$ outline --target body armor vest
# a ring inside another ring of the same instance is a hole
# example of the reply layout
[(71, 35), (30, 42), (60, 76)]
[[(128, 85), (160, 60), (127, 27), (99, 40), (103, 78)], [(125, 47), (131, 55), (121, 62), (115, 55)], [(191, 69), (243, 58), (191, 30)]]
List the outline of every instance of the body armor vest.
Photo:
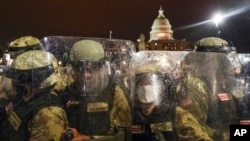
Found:
[(112, 106), (113, 97), (115, 90), (115, 85), (111, 85), (101, 93), (103, 94), (98, 95), (94, 95), (94, 96), (90, 94), (82, 95), (77, 94), (77, 92), (72, 95), (74, 95), (73, 100), (71, 105), (66, 109), (69, 121), (70, 127), (75, 127), (81, 134), (90, 135), (106, 135), (110, 127), (110, 113)]
[(174, 119), (175, 121), (175, 104), (164, 104), (157, 106), (147, 117), (141, 110), (141, 108), (134, 108), (133, 115), (133, 122), (131, 130), (133, 140), (154, 141), (173, 141), (177, 140), (177, 136), (174, 124), (175, 124)]
[(42, 92), (40, 93), (35, 95), (35, 96), (31, 101), (27, 102), (22, 101), (18, 103), (12, 103), (10, 104), (15, 106), (8, 108), (7, 109), (7, 116), (4, 122), (4, 132), (6, 136), (1, 139), (1, 141), (28, 141), (29, 139), (28, 123), (33, 116), (40, 110), (45, 107), (52, 106), (57, 106), (62, 107), (60, 99), (54, 94), (52, 94), (48, 92), (44, 93)]

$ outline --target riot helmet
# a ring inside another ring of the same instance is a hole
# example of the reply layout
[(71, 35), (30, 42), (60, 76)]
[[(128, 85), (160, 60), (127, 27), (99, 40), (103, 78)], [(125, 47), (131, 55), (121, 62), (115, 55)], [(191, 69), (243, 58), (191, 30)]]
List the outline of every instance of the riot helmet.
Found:
[(217, 37), (207, 37), (205, 38), (204, 38), (200, 40), (195, 43), (195, 51), (204, 52), (231, 52), (232, 48), (229, 45), (227, 41)]
[(35, 50), (31, 51), (28, 51), (16, 57), (13, 62), (10, 69), (6, 72), (5, 71), (5, 76), (6, 76), (12, 79), (14, 85), (18, 86), (22, 86), (26, 85), (26, 87), (32, 88), (43, 89), (51, 87), (56, 83), (58, 78), (57, 75), (58, 67), (56, 58), (50, 53), (45, 51), (39, 50)]
[(89, 93), (94, 96), (94, 95), (98, 95), (107, 87), (109, 80), (107, 71), (108, 71), (106, 66), (105, 68), (104, 54), (104, 50), (101, 43), (98, 42), (93, 40), (83, 39), (84, 40), (77, 41), (73, 46), (71, 49), (70, 56), (71, 62), (75, 72), (75, 84), (74, 82), (75, 87), (79, 93), (83, 96), (85, 96)]
[(9, 44), (9, 46), (8, 50), (12, 59), (14, 59), (19, 55), (27, 51), (32, 50), (45, 50), (39, 39), (35, 37), (31, 36), (22, 36), (24, 37), (20, 37), (16, 39)]
[[(135, 104), (139, 104), (138, 106), (140, 106), (153, 105), (151, 104), (157, 105), (161, 103), (163, 96), (164, 98), (164, 93), (166, 89), (164, 81), (165, 79), (165, 74), (164, 76), (156, 65), (149, 64), (137, 68), (136, 70), (135, 79), (135, 100), (136, 98)], [(138, 99), (138, 103), (137, 102)]]

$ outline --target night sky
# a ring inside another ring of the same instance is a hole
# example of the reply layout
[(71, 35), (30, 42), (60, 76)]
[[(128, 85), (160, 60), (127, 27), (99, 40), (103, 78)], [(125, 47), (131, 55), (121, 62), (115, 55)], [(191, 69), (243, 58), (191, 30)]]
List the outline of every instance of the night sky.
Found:
[(131, 40), (135, 42), (141, 33), (144, 33), (147, 41), (149, 38), (149, 33), (154, 20), (158, 15), (158, 11), (161, 5), (165, 13), (164, 14), (172, 26), (174, 33), (173, 35), (175, 39), (185, 39), (188, 41), (197, 41), (203, 37), (212, 36), (215, 32), (215, 25), (211, 22), (209, 22), (195, 26), (193, 25), (207, 20), (211, 18), (214, 12), (221, 11), (227, 14), (241, 10), (238, 14), (235, 14), (227, 18), (225, 22), (220, 27), (222, 32), (221, 37), (233, 43), (237, 47), (239, 52), (250, 52), (250, 10), (246, 6), (250, 5), (249, 0), (39, 0), (0, 0), (0, 48), (7, 48), (7, 44), (14, 39), (21, 36), (30, 35), (40, 38), (47, 36), (73, 36), (92, 37), (109, 38), (109, 32), (111, 29), (113, 38)]

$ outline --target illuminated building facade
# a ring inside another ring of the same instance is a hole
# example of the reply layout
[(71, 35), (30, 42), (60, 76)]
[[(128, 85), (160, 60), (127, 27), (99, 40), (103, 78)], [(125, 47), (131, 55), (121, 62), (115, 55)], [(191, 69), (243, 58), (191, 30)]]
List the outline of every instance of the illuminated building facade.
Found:
[(184, 40), (175, 40), (173, 37), (173, 32), (172, 27), (168, 19), (165, 17), (163, 12), (164, 12), (162, 8), (160, 8), (158, 17), (155, 19), (151, 28), (150, 34), (150, 38), (148, 42), (145, 42), (145, 36), (142, 34), (141, 33), (137, 43), (137, 49), (138, 51), (145, 50), (167, 50), (176, 51), (193, 50), (194, 48), (194, 43), (188, 42)]

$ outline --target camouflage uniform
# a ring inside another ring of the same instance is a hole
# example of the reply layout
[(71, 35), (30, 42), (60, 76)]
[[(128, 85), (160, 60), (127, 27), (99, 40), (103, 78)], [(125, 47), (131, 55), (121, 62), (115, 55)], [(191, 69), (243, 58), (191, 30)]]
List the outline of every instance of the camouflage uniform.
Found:
[[(212, 141), (204, 127), (202, 126), (190, 112), (184, 109), (177, 105), (173, 95), (175, 95), (175, 90), (171, 91), (170, 87), (175, 87), (173, 86), (169, 86), (173, 83), (168, 83), (168, 79), (167, 74), (162, 74), (159, 67), (159, 66), (148, 64), (137, 68), (135, 78), (135, 93), (133, 105), (132, 110), (133, 116), (132, 123), (132, 127), (131, 129), (133, 140), (156, 141), (162, 141), (169, 140), (173, 141), (177, 140), (182, 141), (193, 141), (197, 140), (208, 141)], [(140, 93), (140, 87), (149, 86), (151, 85), (153, 87), (149, 89), (146, 89)], [(152, 91), (158, 91), (158, 94)], [(138, 95), (146, 95), (143, 97)], [(146, 94), (148, 90), (150, 93)], [(155, 95), (159, 95), (156, 98)]]
[[(117, 82), (113, 81), (111, 77), (107, 72), (107, 67), (104, 61), (104, 52), (103, 48), (101, 44), (93, 40), (80, 40), (75, 43), (72, 48), (70, 54), (73, 69), (72, 74), (74, 81), (71, 86), (67, 88), (65, 97), (66, 101), (66, 108), (70, 126), (75, 128), (82, 134), (88, 135), (94, 138), (97, 137), (101, 137), (109, 135), (116, 135), (116, 133), (120, 131), (124, 131), (130, 124), (131, 120), (129, 104), (124, 92)], [(109, 137), (109, 140), (113, 140), (113, 137)]]
[[(236, 103), (232, 94), (234, 81), (234, 74), (233, 72), (234, 68), (231, 63), (227, 56), (231, 49), (226, 41), (222, 39), (214, 37), (209, 37), (199, 40), (196, 44), (196, 50), (186, 55), (183, 61), (183, 66), (185, 74), (179, 84), (178, 89), (179, 102), (180, 106), (194, 115), (199, 123), (204, 126), (212, 139), (224, 140), (228, 140), (229, 136), (229, 124), (233, 124), (237, 123)], [(189, 100), (189, 103), (185, 103), (184, 99)]]
[[(19, 55), (25, 52), (32, 50), (45, 50), (45, 49), (38, 38), (31, 36), (24, 36), (19, 38), (18, 38), (11, 42), (9, 45), (8, 51), (9, 51), (11, 58), (11, 59), (15, 59), (17, 55)], [(58, 80), (54, 88), (53, 90), (52, 88), (52, 92), (55, 92), (59, 94), (63, 91), (73, 81), (68, 78), (69, 76), (65, 74), (62, 67), (60, 65), (57, 70), (58, 72), (57, 74)]]
[(175, 121), (176, 131), (178, 135), (178, 141), (212, 141), (211, 137), (208, 134), (206, 128), (203, 127), (190, 112), (178, 106), (176, 108), (176, 117)]
[(18, 56), (13, 62), (11, 68), (8, 72), (5, 72), (5, 75), (13, 80), (13, 86), (15, 86), (17, 94), (6, 106), (7, 115), (4, 119), (4, 128), (5, 136), (1, 140), (11, 141), (22, 140), (60, 141), (62, 133), (68, 126), (68, 122), (67, 117), (60, 99), (55, 93), (51, 93), (51, 90), (57, 81), (57, 71), (58, 67), (56, 58), (51, 54), (47, 52), (40, 50), (36, 50), (32, 51), (28, 51)]
[(213, 137), (215, 130), (211, 129), (206, 123), (208, 117), (209, 103), (210, 105), (209, 91), (204, 82), (188, 73), (185, 77), (181, 79), (177, 87), (177, 98), (179, 106), (186, 110), (187, 111), (200, 123), (202, 127), (206, 129), (206, 131), (210, 137)]
[(112, 104), (113, 104), (113, 107), (110, 114), (111, 120), (111, 127), (117, 127), (122, 129), (123, 128), (129, 127), (131, 123), (131, 115), (129, 107), (129, 104), (123, 90), (122, 90), (120, 86), (116, 85), (115, 87), (115, 91)]
[(2, 98), (7, 99), (7, 97), (8, 99), (7, 94), (14, 96), (15, 94), (12, 84), (12, 83), (11, 79), (8, 78), (2, 75), (0, 75), (0, 99)]
[(57, 141), (61, 140), (62, 131), (64, 131), (66, 127), (68, 127), (67, 119), (65, 111), (61, 108), (56, 106), (51, 106), (41, 109), (37, 114), (36, 113), (29, 123), (29, 127), (28, 127), (30, 134), (30, 140), (42, 140), (46, 141), (50, 140)]
[[(11, 64), (13, 60), (14, 58), (15, 60), (16, 56), (21, 54), (27, 51), (32, 50), (44, 50), (44, 49), (40, 42), (37, 38), (30, 36), (23, 36), (12, 41), (9, 45), (8, 51), (5, 55), (4, 57), (6, 60), (6, 64), (3, 64), (3, 70), (8, 68)], [(16, 94), (16, 92), (13, 86), (12, 87), (12, 83), (11, 79), (6, 77), (1, 74), (0, 77), (0, 105), (2, 114), (0, 115), (5, 115), (5, 109), (4, 105), (10, 101)]]
[[(32, 50), (44, 50), (44, 49), (39, 40), (39, 39), (36, 38), (32, 36), (25, 36), (18, 38), (11, 42), (9, 45), (8, 51), (10, 56), (9, 60), (6, 62), (12, 62), (16, 57), (16, 56), (21, 54), (27, 51)], [(15, 96), (15, 92), (12, 86), (12, 84), (11, 79), (7, 78), (4, 76), (0, 76), (1, 90), (0, 88), (1, 95), (0, 98), (3, 97), (10, 97), (8, 98)], [(11, 64), (9, 63), (8, 63), (4, 65), (7, 67), (8, 67), (7, 64)]]

